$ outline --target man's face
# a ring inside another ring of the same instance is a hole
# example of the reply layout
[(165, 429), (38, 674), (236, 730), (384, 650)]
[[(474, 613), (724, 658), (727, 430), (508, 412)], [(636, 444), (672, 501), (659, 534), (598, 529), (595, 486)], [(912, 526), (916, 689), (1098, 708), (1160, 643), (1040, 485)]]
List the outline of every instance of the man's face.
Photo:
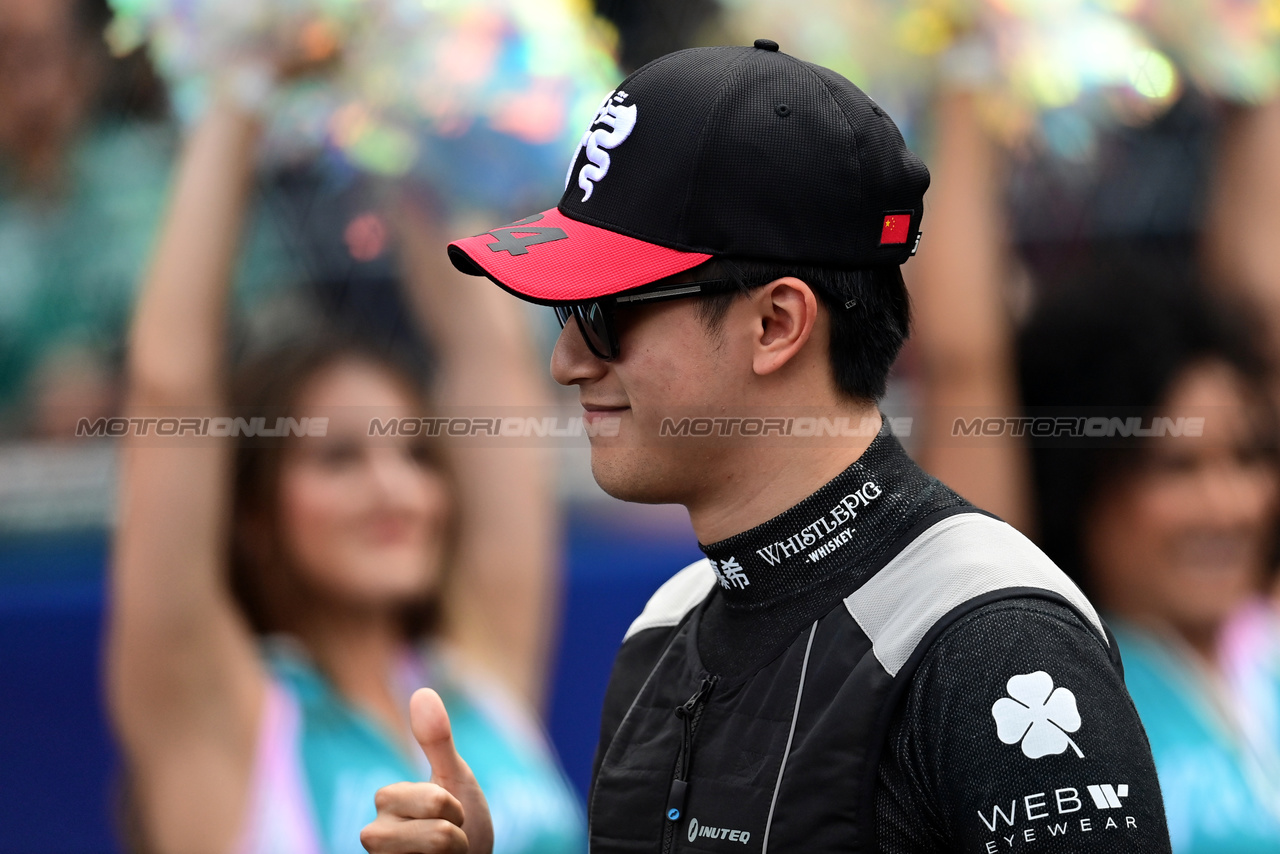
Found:
[(708, 330), (697, 314), (697, 299), (678, 299), (641, 307), (618, 308), (616, 315), (621, 355), (608, 363), (590, 353), (575, 322), (565, 324), (552, 355), (551, 374), (561, 384), (578, 386), (588, 425), (609, 418), (620, 419), (617, 435), (592, 435), (592, 472), (599, 485), (614, 498), (644, 503), (690, 503), (721, 471), (727, 471), (731, 447), (710, 437), (676, 439), (659, 437), (663, 418), (714, 417), (746, 402), (752, 370), (748, 335), (734, 334), (745, 322), (746, 300), (736, 300), (727, 317), (722, 335)]

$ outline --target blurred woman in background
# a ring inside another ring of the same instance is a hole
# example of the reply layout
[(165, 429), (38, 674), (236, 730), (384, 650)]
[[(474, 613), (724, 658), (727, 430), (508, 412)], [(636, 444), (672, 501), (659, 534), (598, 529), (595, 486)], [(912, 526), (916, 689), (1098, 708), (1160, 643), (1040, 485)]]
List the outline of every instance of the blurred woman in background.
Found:
[[(100, 35), (109, 14), (104, 0), (0, 0), (0, 249), (6, 261), (0, 267), (0, 437), (71, 438), (78, 417), (92, 418), (116, 414), (119, 353), (129, 310), (158, 216), (172, 151), (171, 136), (158, 120), (164, 101), (140, 57), (126, 62), (110, 58)], [(126, 83), (131, 97), (120, 97)]]
[[(359, 829), (374, 817), (373, 793), (388, 782), (430, 775), (405, 719), (411, 690), (427, 684), (440, 692), (452, 717), (454, 736), (490, 799), (498, 852), (564, 852), (584, 849), (581, 812), (537, 724), (547, 674), (556, 589), (556, 512), (548, 461), (540, 449), (445, 448), (420, 436), (371, 436), (370, 420), (426, 415), (415, 380), (376, 348), (323, 339), (259, 357), (229, 383), (225, 366), (228, 293), (252, 180), (259, 121), (230, 98), (219, 97), (190, 135), (179, 166), (169, 211), (134, 321), (127, 371), (130, 416), (178, 416), (328, 417), (325, 435), (271, 439), (130, 439), (124, 451), (119, 525), (114, 549), (108, 663), (111, 706), (126, 758), (138, 834), (143, 845), (163, 852), (360, 852)], [(542, 405), (547, 399), (516, 304), (496, 290), (456, 278), (429, 216), (406, 204), (399, 210), (405, 277), (438, 353), (436, 401), (442, 407)]]
[[(1152, 426), (1154, 418), (1167, 417), (1181, 435), (1033, 440), (1031, 452), (1040, 538), (1047, 552), (1075, 579), (1105, 615), (1122, 651), (1127, 685), (1146, 728), (1161, 782), (1175, 852), (1260, 852), (1280, 849), (1280, 731), (1262, 732), (1254, 708), (1237, 691), (1228, 665), (1233, 622), (1265, 588), (1274, 546), (1277, 488), (1275, 431), (1264, 364), (1246, 326), (1195, 291), (1168, 281), (1144, 281), (1141, 272), (1111, 269), (1041, 305), (1021, 336), (1022, 397), (1029, 414), (1068, 414)], [(1202, 418), (1202, 433), (1185, 427)]]

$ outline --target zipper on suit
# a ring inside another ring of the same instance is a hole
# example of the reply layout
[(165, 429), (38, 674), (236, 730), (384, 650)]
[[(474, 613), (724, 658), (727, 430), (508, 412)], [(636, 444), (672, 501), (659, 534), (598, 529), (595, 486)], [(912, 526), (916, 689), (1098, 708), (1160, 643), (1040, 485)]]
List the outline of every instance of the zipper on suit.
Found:
[(706, 676), (699, 688), (686, 702), (675, 708), (675, 714), (683, 723), (682, 741), (676, 761), (665, 810), (665, 819), (661, 854), (669, 854), (672, 848), (676, 826), (684, 811), (694, 737), (709, 695), (718, 680), (718, 676)]

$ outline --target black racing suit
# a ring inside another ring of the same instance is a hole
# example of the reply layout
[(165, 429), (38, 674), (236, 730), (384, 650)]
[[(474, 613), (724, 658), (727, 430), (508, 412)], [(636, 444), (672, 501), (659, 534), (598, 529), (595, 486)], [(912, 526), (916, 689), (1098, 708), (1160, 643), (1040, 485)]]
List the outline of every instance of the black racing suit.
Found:
[(927, 852), (1168, 852), (1170, 848), (1157, 777), (1143, 729), (1125, 688), (1114, 642), (1080, 591), (1033, 545), (1008, 525), (976, 509), (915, 465), (885, 428), (858, 461), (811, 497), (763, 525), (703, 549), (707, 557), (663, 584), (626, 634), (607, 690), (589, 804), (591, 852)]

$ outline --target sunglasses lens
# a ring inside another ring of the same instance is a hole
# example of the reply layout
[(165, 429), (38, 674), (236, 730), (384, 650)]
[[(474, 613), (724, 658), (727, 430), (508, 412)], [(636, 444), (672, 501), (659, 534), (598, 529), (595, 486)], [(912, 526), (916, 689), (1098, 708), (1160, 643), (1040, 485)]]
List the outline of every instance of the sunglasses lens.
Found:
[(592, 353), (602, 360), (609, 361), (617, 357), (617, 349), (611, 334), (611, 325), (605, 309), (600, 302), (592, 302), (557, 306), (553, 307), (562, 330), (571, 317), (574, 318), (584, 339)]
[(579, 316), (583, 321), (584, 332), (593, 352), (602, 359), (611, 359), (615, 356), (604, 308), (599, 302), (593, 302), (580, 309)]

